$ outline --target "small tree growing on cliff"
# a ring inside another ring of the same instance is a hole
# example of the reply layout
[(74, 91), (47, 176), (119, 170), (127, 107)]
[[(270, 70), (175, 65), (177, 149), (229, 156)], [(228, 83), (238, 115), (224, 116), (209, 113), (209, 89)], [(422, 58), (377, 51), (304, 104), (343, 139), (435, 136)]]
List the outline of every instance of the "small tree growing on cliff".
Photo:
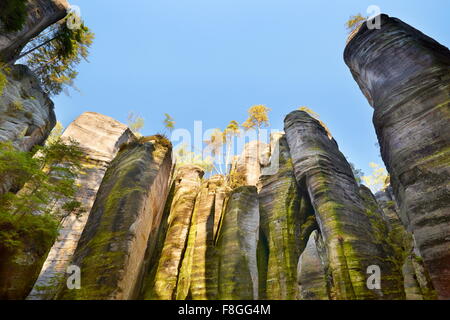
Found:
[[(242, 125), (245, 131), (252, 130), (256, 130), (257, 136), (257, 141), (260, 142), (260, 128), (269, 126), (269, 120), (268, 113), (270, 109), (264, 105), (254, 105), (248, 109), (248, 113), (249, 117)], [(259, 160), (260, 155), (259, 144), (258, 142), (257, 147), (257, 159)]]
[(230, 161), (231, 154), (231, 150), (233, 145), (233, 138), (238, 136), (240, 135), (240, 131), (238, 122), (232, 119), (224, 131), (223, 133), (225, 142), (227, 146), (226, 157), (225, 165), (230, 166), (231, 159)]
[(175, 126), (175, 122), (173, 118), (167, 113), (165, 113), (165, 118), (163, 122), (165, 129), (171, 132), (174, 130)]
[(77, 77), (78, 73), (75, 68), (83, 59), (87, 61), (89, 53), (89, 47), (93, 44), (94, 34), (82, 22), (79, 28), (69, 28), (67, 22), (76, 13), (70, 13), (66, 18), (48, 28), (29, 43), (25, 48), (18, 58), (19, 59), (26, 58), (26, 64), (31, 68), (41, 81), (44, 91), (51, 95), (56, 95), (60, 93), (68, 86), (74, 87), (73, 80)]
[(132, 112), (129, 112), (128, 115), (127, 121), (127, 125), (132, 132), (138, 137), (142, 137), (141, 131), (145, 124), (145, 120), (141, 116), (137, 115)]
[(367, 176), (362, 176), (361, 178), (365, 185), (370, 188), (373, 192), (378, 192), (378, 191), (386, 189), (389, 184), (389, 176), (386, 170), (386, 169), (375, 163), (370, 163), (369, 165), (372, 169), (373, 170), (371, 175)]
[(332, 136), (330, 130), (324, 122), (320, 120), (320, 115), (309, 108), (305, 106), (301, 106), (303, 107), (298, 108), (298, 110), (303, 111), (307, 113), (312, 117), (318, 121), (320, 125), (324, 128), (327, 133), (328, 136), (331, 140)]

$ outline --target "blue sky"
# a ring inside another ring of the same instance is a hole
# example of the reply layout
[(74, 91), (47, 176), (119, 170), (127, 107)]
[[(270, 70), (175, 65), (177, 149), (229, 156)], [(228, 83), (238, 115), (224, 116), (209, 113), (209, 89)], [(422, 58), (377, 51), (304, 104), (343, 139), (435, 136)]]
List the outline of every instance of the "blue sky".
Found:
[(343, 53), (347, 33), (344, 24), (351, 14), (364, 13), (369, 5), (378, 5), (383, 12), (401, 19), (445, 45), (450, 46), (450, 0), (343, 1), (315, 0), (194, 0), (190, 1), (158, 0), (71, 0), (72, 4), (80, 7), (83, 19), (96, 34), (96, 40), (91, 49), (90, 62), (81, 64), (76, 84), (81, 92), (72, 92), (71, 97), (60, 95), (54, 99), (58, 119), (66, 126), (84, 111), (95, 111), (125, 122), (129, 110), (139, 114), (147, 120), (143, 134), (152, 134), (163, 130), (163, 115), (166, 111), (175, 118), (177, 127), (192, 130), (195, 120), (202, 120), (205, 128), (224, 128), (230, 120), (244, 121), (248, 107), (257, 104), (266, 104), (270, 109), (271, 128), (283, 129), (283, 118), (292, 110), (305, 105), (317, 112), (328, 126), (344, 154), (366, 173), (370, 173), (369, 162), (382, 163), (372, 122), (372, 110), (353, 79), (343, 60)]

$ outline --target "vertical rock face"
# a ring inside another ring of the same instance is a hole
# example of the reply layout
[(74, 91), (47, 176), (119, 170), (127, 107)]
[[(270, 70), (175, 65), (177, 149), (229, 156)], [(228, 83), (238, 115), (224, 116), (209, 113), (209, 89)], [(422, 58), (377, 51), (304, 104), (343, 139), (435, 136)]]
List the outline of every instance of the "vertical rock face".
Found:
[(366, 284), (368, 266), (377, 265), (383, 270), (391, 270), (384, 265), (387, 254), (377, 242), (371, 222), (367, 215), (364, 202), (359, 193), (359, 189), (351, 170), (350, 166), (338, 148), (337, 144), (334, 140), (329, 138), (326, 131), (317, 120), (310, 117), (306, 112), (294, 111), (286, 117), (285, 122), (286, 135), (293, 163), (295, 175), (300, 187), (306, 189), (311, 200), (326, 248), (329, 267), (328, 272), (332, 282), (332, 298), (339, 299), (369, 299), (401, 297), (403, 291), (399, 288), (389, 288), (389, 292), (383, 290), (383, 280), (397, 275), (389, 274), (382, 277), (381, 289), (369, 290)]
[(305, 210), (301, 210), (302, 199), (294, 174), (288, 146), (285, 137), (277, 137), (272, 144), (278, 149), (272, 158), (271, 162), (278, 161), (278, 169), (275, 174), (262, 176), (260, 181), (261, 189), (259, 194), (260, 218), (260, 223), (263, 236), (260, 241), (266, 241), (267, 252), (266, 282), (263, 286), (266, 291), (262, 294), (268, 299), (298, 299), (297, 268), (298, 259), (307, 241), (308, 233), (315, 224), (314, 211), (305, 212)]
[[(53, 103), (49, 98), (42, 90), (38, 80), (25, 65), (15, 65), (7, 75), (7, 83), (0, 95), (0, 142), (10, 141), (17, 149), (24, 151), (29, 151), (36, 145), (42, 144), (46, 139), (56, 123)], [(12, 187), (13, 183), (8, 177), (0, 177), (0, 194), (7, 192)]]
[(393, 188), (400, 207), (400, 215), (408, 227), (414, 234), (419, 249), (430, 272), (432, 280), (440, 298), (450, 300), (450, 188), (448, 182), (450, 178), (450, 132), (448, 128), (450, 117), (450, 50), (417, 30), (397, 19), (381, 15), (381, 29), (370, 30), (364, 24), (347, 46), (344, 57), (356, 81), (374, 109), (373, 121), (376, 129), (383, 159), (391, 176)]
[(22, 49), (29, 41), (51, 25), (62, 19), (66, 16), (69, 5), (66, 0), (29, 0), (27, 3), (27, 16), (26, 21), (22, 29), (16, 32), (4, 32), (2, 24), (0, 20), (0, 61), (7, 62), (14, 62)]
[(225, 300), (249, 300), (258, 299), (258, 274), (257, 257), (256, 253), (259, 234), (259, 208), (257, 190), (255, 186), (247, 186), (238, 188), (232, 192), (224, 214), (218, 239), (219, 261), (219, 267), (218, 298)]
[(170, 300), (175, 298), (178, 277), (182, 261), (185, 254), (189, 229), (197, 195), (200, 189), (201, 183), (201, 179), (204, 173), (200, 167), (190, 165), (186, 165), (177, 169), (174, 183), (175, 183), (174, 195), (170, 205), (166, 234), (159, 260), (156, 266), (150, 266), (156, 268), (155, 275), (150, 278), (147, 291), (145, 293), (145, 298), (149, 299)]
[[(178, 280), (176, 298), (181, 300), (186, 299), (200, 300), (213, 299), (217, 299), (217, 251), (215, 245), (214, 231), (217, 219), (215, 216), (220, 210), (216, 209), (216, 205), (222, 198), (222, 192), (225, 181), (223, 176), (217, 175), (203, 182), (200, 191), (197, 196), (190, 226), (187, 245)], [(216, 196), (219, 191), (219, 197)]]
[(78, 290), (71, 290), (63, 289), (57, 298), (66, 299), (131, 299), (137, 296), (141, 284), (137, 282), (141, 277), (146, 251), (150, 257), (156, 243), (155, 239), (160, 225), (162, 213), (168, 192), (168, 182), (172, 164), (171, 155), (171, 148), (163, 138), (154, 136), (131, 143), (121, 150), (113, 161), (107, 171), (99, 190), (90, 215), (75, 252), (72, 264), (80, 267), (82, 276), (82, 288)]
[(258, 184), (261, 174), (262, 166), (267, 162), (270, 151), (268, 144), (256, 141), (251, 141), (245, 145), (241, 155), (239, 156), (235, 165), (235, 171), (241, 174), (245, 177), (245, 184), (251, 186), (255, 186)]
[(76, 182), (80, 187), (75, 199), (81, 203), (86, 212), (80, 217), (72, 215), (66, 218), (62, 223), (59, 236), (49, 253), (43, 266), (38, 281), (27, 299), (48, 299), (52, 297), (73, 255), (82, 232), (84, 228), (99, 188), (107, 168), (122, 145), (135, 139), (130, 130), (124, 125), (109, 117), (94, 112), (85, 112), (68, 126), (62, 136), (63, 140), (73, 139), (78, 142), (85, 155), (85, 159), (82, 168), (83, 174), (79, 176)]
[(329, 300), (326, 274), (326, 268), (323, 261), (327, 254), (324, 252), (323, 243), (319, 233), (315, 230), (310, 236), (305, 249), (302, 253), (298, 262), (298, 274), (299, 296), (300, 300)]
[(387, 237), (393, 246), (396, 247), (397, 254), (401, 256), (402, 270), (404, 281), (405, 296), (407, 300), (427, 300), (436, 299), (436, 295), (428, 273), (423, 264), (423, 260), (418, 252), (413, 235), (405, 229), (399, 218), (397, 205), (394, 197), (392, 193), (392, 188), (390, 186), (385, 190), (379, 192), (375, 195), (377, 202), (382, 209), (390, 227), (390, 232)]

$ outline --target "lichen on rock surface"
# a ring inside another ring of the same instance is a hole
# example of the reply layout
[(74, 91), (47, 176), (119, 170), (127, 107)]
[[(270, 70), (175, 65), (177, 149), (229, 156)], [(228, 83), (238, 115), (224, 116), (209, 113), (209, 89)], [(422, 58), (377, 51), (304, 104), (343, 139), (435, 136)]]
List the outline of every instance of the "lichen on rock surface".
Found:
[(259, 206), (256, 186), (244, 186), (233, 190), (228, 201), (224, 214), (217, 241), (219, 262), (218, 269), (218, 299), (225, 300), (258, 300), (258, 272), (257, 249), (259, 234)]
[(274, 137), (271, 144), (274, 148), (271, 160), (271, 166), (275, 166), (277, 161), (276, 174), (262, 176), (260, 180), (261, 189), (258, 196), (260, 209), (260, 225), (263, 235), (260, 240), (266, 242), (263, 247), (267, 247), (267, 261), (263, 267), (266, 273), (265, 277), (264, 290), (261, 294), (267, 299), (282, 300), (290, 299), (295, 300), (299, 298), (299, 293), (297, 281), (297, 266), (300, 255), (306, 245), (310, 233), (314, 228), (315, 224), (314, 211), (311, 206), (305, 210), (301, 210), (307, 200), (302, 194), (298, 187), (294, 174), (288, 146), (284, 136)]
[(69, 215), (61, 223), (58, 237), (50, 251), (43, 266), (39, 277), (32, 291), (27, 299), (34, 300), (51, 299), (56, 292), (61, 281), (71, 260), (82, 232), (86, 224), (98, 190), (109, 165), (116, 155), (121, 146), (135, 140), (134, 135), (127, 126), (109, 117), (93, 112), (85, 112), (70, 124), (61, 136), (62, 141), (72, 140), (77, 142), (84, 153), (84, 158), (81, 164), (81, 173), (75, 183), (80, 186), (75, 197), (81, 204), (84, 212), (81, 216)]
[(156, 239), (160, 225), (165, 202), (169, 190), (169, 178), (172, 165), (171, 148), (161, 143), (159, 138), (155, 136), (140, 142), (133, 142), (123, 147), (108, 169), (99, 190), (90, 215), (75, 252), (72, 263), (80, 267), (83, 272), (83, 287), (79, 290), (72, 290), (64, 289), (58, 294), (57, 299), (132, 299), (137, 297), (140, 291), (141, 281), (144, 272), (143, 267), (145, 257), (150, 256), (156, 245)]
[(331, 291), (331, 299), (379, 299), (400, 298), (404, 295), (401, 288), (393, 287), (371, 290), (366, 285), (368, 267), (374, 265), (389, 271), (384, 277), (388, 279), (396, 276), (394, 270), (386, 266), (387, 253), (377, 242), (372, 224), (366, 212), (366, 206), (359, 193), (359, 189), (349, 164), (339, 149), (334, 139), (330, 139), (326, 131), (319, 122), (303, 111), (294, 111), (285, 118), (285, 131), (293, 163), (295, 175), (300, 188), (307, 190), (310, 198), (326, 249), (329, 268), (328, 272), (332, 282)]
[(347, 45), (344, 56), (354, 78), (374, 110), (373, 120), (381, 149), (381, 154), (389, 172), (394, 192), (399, 205), (399, 214), (403, 222), (414, 234), (418, 248), (430, 273), (434, 285), (440, 298), (450, 299), (450, 191), (450, 132), (447, 127), (450, 120), (450, 52), (447, 48), (400, 20), (381, 14), (381, 29), (369, 29), (364, 25)]
[(169, 212), (167, 219), (167, 227), (165, 231), (164, 239), (158, 259), (154, 265), (150, 265), (151, 269), (155, 268), (155, 270), (150, 270), (151, 277), (146, 280), (144, 298), (149, 299), (170, 300), (175, 298), (178, 278), (181, 265), (186, 250), (188, 234), (196, 199), (201, 187), (201, 179), (204, 173), (200, 167), (192, 165), (183, 165), (177, 169), (174, 180), (174, 188), (173, 195), (169, 200), (168, 208)]

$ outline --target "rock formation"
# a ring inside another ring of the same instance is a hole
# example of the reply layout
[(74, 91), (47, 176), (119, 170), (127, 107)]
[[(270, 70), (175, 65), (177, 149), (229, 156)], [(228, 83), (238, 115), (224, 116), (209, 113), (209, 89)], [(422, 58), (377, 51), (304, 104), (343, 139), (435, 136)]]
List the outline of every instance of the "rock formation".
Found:
[[(178, 279), (176, 299), (191, 299), (196, 300), (217, 299), (217, 270), (218, 266), (217, 253), (215, 242), (214, 232), (217, 219), (214, 215), (222, 213), (220, 209), (216, 209), (216, 206), (221, 207), (220, 199), (223, 198), (221, 191), (225, 183), (224, 177), (220, 175), (216, 175), (203, 182), (196, 200), (191, 222), (185, 255), (180, 270), (180, 274)], [(217, 192), (219, 197), (215, 198)]]
[[(42, 90), (38, 80), (26, 66), (22, 65), (14, 65), (6, 75), (7, 83), (0, 95), (0, 142), (11, 142), (18, 150), (25, 151), (29, 151), (36, 145), (43, 144), (56, 123), (53, 103), (49, 98)], [(7, 192), (12, 187), (13, 183), (8, 177), (1, 177), (0, 188), (0, 194)]]
[(71, 290), (64, 288), (58, 295), (58, 299), (133, 299), (139, 295), (145, 257), (151, 256), (156, 244), (156, 239), (160, 225), (165, 202), (169, 190), (169, 178), (172, 164), (171, 155), (171, 147), (163, 137), (155, 136), (146, 138), (142, 138), (123, 147), (108, 169), (99, 190), (90, 215), (75, 252), (72, 264), (79, 266), (83, 273), (82, 278), (83, 284), (81, 290)]
[(62, 19), (67, 15), (67, 11), (69, 6), (66, 0), (32, 0), (27, 2), (27, 16), (26, 21), (22, 29), (16, 32), (4, 32), (2, 23), (0, 20), (0, 61), (11, 63), (15, 62), (20, 52), (27, 43), (39, 34), (46, 28)]
[(269, 145), (265, 143), (256, 141), (252, 141), (246, 144), (245, 144), (242, 152), (233, 165), (233, 170), (238, 174), (243, 176), (245, 185), (253, 186), (257, 186), (262, 170), (263, 166), (267, 165), (268, 159), (270, 152)]
[(75, 140), (83, 150), (85, 156), (81, 171), (83, 172), (76, 181), (78, 185), (82, 186), (76, 195), (76, 200), (82, 203), (85, 213), (80, 217), (71, 214), (62, 222), (58, 238), (50, 251), (41, 271), (39, 278), (27, 299), (49, 299), (54, 295), (62, 276), (64, 275), (74, 253), (79, 239), (88, 219), (90, 211), (107, 168), (116, 155), (121, 146), (132, 141), (136, 138), (126, 126), (109, 117), (94, 112), (85, 112), (68, 126), (62, 136), (63, 141), (70, 139)]
[(260, 217), (260, 223), (263, 236), (260, 241), (266, 241), (267, 253), (267, 264), (264, 268), (266, 271), (264, 288), (265, 292), (261, 293), (266, 299), (298, 299), (297, 266), (300, 255), (304, 248), (309, 234), (316, 226), (313, 209), (305, 203), (307, 199), (302, 197), (302, 192), (298, 189), (294, 174), (288, 146), (284, 135), (273, 138), (271, 145), (278, 149), (271, 158), (271, 162), (277, 161), (278, 169), (275, 174), (262, 176), (260, 184), (261, 188), (259, 195)]
[(377, 133), (383, 159), (390, 174), (392, 186), (400, 208), (399, 214), (405, 224), (414, 234), (418, 248), (430, 273), (435, 288), (440, 299), (450, 299), (450, 188), (448, 182), (450, 178), (450, 132), (448, 128), (450, 117), (450, 50), (398, 19), (381, 15), (381, 29), (369, 30), (365, 24), (359, 30), (346, 47), (344, 55), (345, 61), (362, 91), (374, 109), (373, 121)]
[[(329, 138), (326, 131), (320, 123), (303, 111), (294, 111), (285, 118), (285, 130), (294, 168), (295, 175), (300, 188), (307, 190), (310, 198), (326, 249), (329, 268), (329, 276), (331, 280), (331, 298), (336, 299), (377, 299), (402, 298), (403, 290), (395, 285), (391, 280), (401, 276), (386, 259), (387, 254), (380, 245), (371, 221), (368, 216), (365, 204), (359, 193), (359, 188), (352, 173), (351, 168), (334, 140)], [(379, 266), (383, 271), (381, 289), (369, 290), (366, 284), (368, 267), (373, 265)]]
[(305, 249), (302, 253), (298, 262), (298, 274), (299, 296), (299, 300), (329, 300), (327, 276), (326, 271), (327, 268), (324, 263), (326, 256), (323, 246), (323, 242), (320, 235), (316, 229), (310, 236)]
[(222, 221), (217, 242), (219, 255), (218, 278), (218, 298), (222, 300), (254, 300), (258, 299), (258, 282), (257, 247), (259, 235), (259, 207), (256, 187), (252, 186), (244, 186), (234, 190), (230, 196)]
[(167, 229), (165, 230), (163, 246), (162, 250), (155, 265), (150, 267), (157, 269), (148, 281), (146, 292), (144, 297), (149, 299), (168, 300), (175, 298), (178, 278), (180, 269), (186, 250), (187, 241), (196, 199), (201, 187), (201, 179), (204, 173), (200, 167), (190, 165), (186, 165), (177, 169), (177, 172), (174, 181), (174, 193), (169, 205), (169, 215), (167, 221)]

